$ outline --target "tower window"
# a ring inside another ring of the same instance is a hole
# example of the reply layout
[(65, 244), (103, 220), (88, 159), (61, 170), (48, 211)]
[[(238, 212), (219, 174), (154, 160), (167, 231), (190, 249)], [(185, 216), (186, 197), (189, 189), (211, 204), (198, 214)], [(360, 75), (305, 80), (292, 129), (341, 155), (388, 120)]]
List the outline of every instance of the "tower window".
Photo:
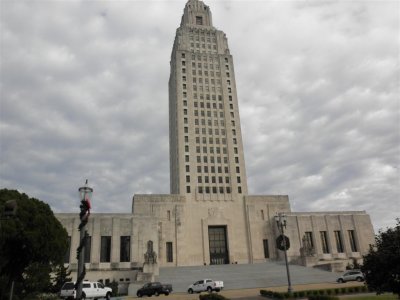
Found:
[(196, 16), (196, 25), (203, 25), (203, 20), (202, 16)]

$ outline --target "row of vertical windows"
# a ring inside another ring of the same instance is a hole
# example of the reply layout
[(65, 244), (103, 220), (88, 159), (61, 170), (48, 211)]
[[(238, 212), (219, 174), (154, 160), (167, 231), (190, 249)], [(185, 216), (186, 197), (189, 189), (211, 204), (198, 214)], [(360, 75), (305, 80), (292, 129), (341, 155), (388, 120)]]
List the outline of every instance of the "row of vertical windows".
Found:
[[(204, 76), (219, 77), (221, 76), (221, 73), (218, 71), (214, 72), (214, 71), (203, 70), (199, 69), (198, 68), (197, 73), (195, 69), (192, 69), (192, 75), (194, 76), (198, 75), (202, 76), (204, 73)], [(186, 69), (185, 72), (181, 71), (184, 73), (186, 73)]]
[[(330, 253), (330, 249), (328, 239), (327, 231), (320, 231), (320, 237), (322, 252), (326, 254)], [(334, 235), (335, 239), (337, 253), (343, 253), (344, 251), (344, 245), (341, 231), (334, 231)], [(350, 245), (350, 248), (352, 252), (357, 252), (358, 250), (355, 237), (355, 231), (353, 230), (348, 230), (348, 237)], [(312, 232), (305, 232), (304, 239), (304, 243), (306, 243), (313, 248), (314, 248), (314, 243), (313, 239)]]
[(202, 194), (217, 194), (217, 193), (221, 194), (225, 193), (230, 194), (231, 192), (231, 187), (229, 186), (225, 187), (221, 186), (218, 187), (214, 186), (198, 186), (197, 188), (199, 193)]
[[(220, 125), (221, 126), (225, 126), (225, 122), (223, 119), (217, 120), (219, 119), (201, 119), (195, 118), (194, 120), (194, 124), (198, 126), (199, 125), (203, 125), (203, 126), (207, 124), (208, 126), (212, 126), (212, 125), (216, 126)], [(184, 123), (187, 124), (187, 118), (184, 118)]]
[[(100, 255), (100, 262), (111, 262), (111, 236), (101, 236)], [(120, 236), (120, 262), (130, 262), (131, 236)], [(87, 235), (85, 243), (84, 262), (89, 264), (91, 260), (91, 251), (92, 237)], [(70, 263), (71, 243), (71, 237), (68, 237), (68, 248), (64, 258), (64, 263)]]
[(192, 61), (192, 68), (196, 68), (200, 69), (204, 68), (205, 69), (210, 69), (214, 70), (214, 67), (217, 70), (221, 69), (220, 68), (220, 66), (217, 62), (216, 64), (204, 62), (203, 63), (199, 62), (196, 65), (196, 62)]

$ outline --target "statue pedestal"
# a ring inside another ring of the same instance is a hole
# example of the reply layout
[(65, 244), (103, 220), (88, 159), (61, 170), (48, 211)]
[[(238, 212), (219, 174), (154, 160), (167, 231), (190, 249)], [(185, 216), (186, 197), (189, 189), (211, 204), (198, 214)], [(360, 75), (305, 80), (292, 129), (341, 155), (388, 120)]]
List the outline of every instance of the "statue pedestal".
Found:
[(301, 257), (302, 263), (302, 265), (306, 267), (312, 267), (316, 265), (318, 261), (316, 257), (312, 256), (303, 256)]
[(155, 276), (159, 276), (159, 268), (158, 263), (147, 263), (145, 262), (143, 266), (143, 273), (151, 273)]

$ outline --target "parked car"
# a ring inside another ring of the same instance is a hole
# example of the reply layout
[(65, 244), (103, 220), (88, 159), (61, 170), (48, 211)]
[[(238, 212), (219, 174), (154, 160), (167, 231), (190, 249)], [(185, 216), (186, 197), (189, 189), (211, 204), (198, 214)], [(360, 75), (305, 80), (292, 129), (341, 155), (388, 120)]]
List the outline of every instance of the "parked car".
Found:
[[(111, 298), (112, 293), (112, 289), (108, 287), (104, 287), (103, 283), (97, 282), (83, 281), (82, 296), (83, 299), (97, 299), (104, 298), (108, 300)], [(62, 287), (60, 293), (60, 299), (75, 299), (76, 297), (75, 282), (66, 282)]]
[(342, 283), (349, 281), (360, 281), (358, 282), (364, 281), (364, 274), (359, 270), (349, 270), (347, 271), (337, 279), (337, 282)]
[(188, 289), (188, 293), (192, 294), (194, 292), (199, 293), (203, 291), (207, 291), (210, 292), (214, 291), (218, 292), (224, 288), (224, 286), (223, 281), (214, 281), (211, 279), (204, 279), (197, 281), (189, 286)]
[(138, 297), (147, 296), (151, 297), (152, 295), (158, 296), (161, 294), (163, 294), (167, 296), (171, 293), (173, 289), (171, 284), (162, 284), (159, 282), (152, 282), (144, 284), (144, 286), (137, 291), (137, 295)]

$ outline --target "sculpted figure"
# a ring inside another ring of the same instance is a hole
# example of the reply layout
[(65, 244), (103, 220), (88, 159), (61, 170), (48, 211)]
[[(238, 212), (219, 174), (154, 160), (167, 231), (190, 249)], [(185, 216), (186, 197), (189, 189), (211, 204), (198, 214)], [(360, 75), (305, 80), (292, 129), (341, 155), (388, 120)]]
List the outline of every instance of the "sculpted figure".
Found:
[(310, 241), (307, 239), (305, 235), (304, 235), (302, 239), (303, 245), (303, 251), (302, 251), (304, 256), (313, 256), (314, 254), (314, 250), (313, 246), (312, 246)]
[(153, 249), (153, 243), (150, 239), (147, 243), (147, 250), (145, 254), (144, 255), (145, 263), (146, 263), (150, 264), (157, 263), (157, 256)]

